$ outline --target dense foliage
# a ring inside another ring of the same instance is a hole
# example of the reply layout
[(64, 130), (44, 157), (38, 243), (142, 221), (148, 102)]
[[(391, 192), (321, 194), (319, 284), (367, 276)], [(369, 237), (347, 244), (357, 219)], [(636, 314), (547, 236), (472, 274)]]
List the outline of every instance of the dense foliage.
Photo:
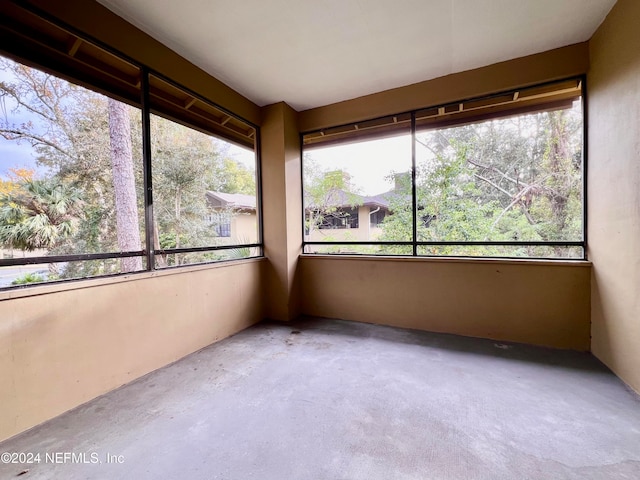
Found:
[[(66, 254), (112, 252), (143, 249), (144, 245), (124, 245), (119, 230), (126, 228), (116, 222), (117, 212), (130, 211), (128, 227), (140, 231), (134, 238), (144, 238), (141, 110), (125, 105), (124, 125), (117, 125), (107, 97), (42, 72), (0, 57), (0, 99), (5, 113), (0, 119), (0, 134), (4, 139), (31, 144), (36, 157), (36, 179), (4, 179), (0, 185), (0, 244), (4, 249), (23, 250), (43, 249), (43, 254)], [(206, 190), (255, 195), (255, 172), (227, 155), (227, 144), (214, 138), (165, 119), (152, 117), (152, 149), (156, 231), (154, 242), (156, 248), (210, 245), (215, 244), (215, 231), (206, 218)], [(142, 264), (132, 267), (121, 261), (111, 259), (69, 263), (55, 273), (63, 278), (103, 274), (142, 268)], [(117, 194), (117, 186), (126, 168), (115, 163), (114, 134), (130, 136), (130, 148), (122, 153), (125, 163), (130, 163), (133, 180), (129, 198)], [(188, 253), (164, 260), (173, 264), (189, 262)], [(2, 167), (19, 167), (7, 156), (2, 159)]]
[[(450, 128), (419, 131), (416, 136), (417, 241), (432, 242), (484, 242), (511, 241), (534, 242), (573, 241), (582, 240), (582, 118), (580, 106), (577, 102), (572, 109), (536, 113), (486, 121)], [(391, 213), (384, 220), (379, 241), (411, 241), (413, 236), (413, 214), (411, 176), (406, 172), (395, 172), (389, 163), (389, 179), (395, 179), (395, 190), (386, 194)], [(419, 247), (419, 255), (514, 256), (553, 257), (581, 256), (579, 249), (555, 246), (488, 246), (432, 245)], [(323, 173), (312, 158), (305, 159), (305, 169), (315, 173), (308, 173), (304, 191), (313, 193), (313, 197), (330, 198), (331, 183), (326, 180), (312, 182), (312, 178), (322, 178)], [(375, 253), (400, 254), (410, 253), (406, 246), (380, 246)], [(371, 251), (371, 247), (349, 247), (350, 251), (363, 253)], [(313, 213), (317, 219), (323, 215), (321, 211)]]

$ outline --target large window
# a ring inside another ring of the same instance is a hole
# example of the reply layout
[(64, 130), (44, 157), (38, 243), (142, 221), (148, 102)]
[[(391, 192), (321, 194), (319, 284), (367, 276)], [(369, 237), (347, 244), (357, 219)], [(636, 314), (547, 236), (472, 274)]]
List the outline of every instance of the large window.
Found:
[[(582, 79), (576, 79), (443, 106), (305, 134), (303, 138), (304, 253), (331, 253), (440, 256), (554, 258), (584, 259), (584, 205)], [(322, 231), (326, 218), (357, 207), (360, 219), (358, 227), (342, 232)]]
[[(361, 137), (357, 141), (322, 143), (305, 147), (303, 165), (306, 251), (318, 253), (392, 253), (388, 245), (368, 243), (386, 239), (396, 242), (411, 242), (411, 229), (384, 229), (384, 218), (393, 210), (397, 218), (405, 218), (411, 215), (411, 194), (405, 188), (410, 180), (408, 173), (411, 168), (411, 143), (410, 116), (404, 116), (391, 137)], [(398, 245), (395, 253), (404, 254), (411, 253), (411, 247)], [(391, 117), (369, 126), (374, 132), (379, 123), (387, 124), (394, 121)], [(360, 126), (358, 133), (366, 132), (366, 126)]]
[[(41, 43), (15, 43), (17, 51), (0, 59), (0, 288), (43, 282), (118, 274), (261, 255), (258, 188), (259, 176), (256, 146), (258, 129), (164, 78), (49, 23), (41, 27), (43, 34), (52, 33), (51, 45), (47, 45), (47, 56), (40, 56)], [(63, 35), (70, 38), (59, 42), (64, 61), (54, 60), (56, 43)], [(24, 64), (32, 59), (43, 64), (42, 68)]]
[[(153, 114), (151, 120), (152, 162), (154, 201), (154, 221), (157, 229), (155, 267), (163, 267), (198, 262), (204, 259), (218, 260), (248, 257), (257, 247), (239, 246), (258, 243), (258, 229), (255, 158), (254, 152)], [(205, 253), (201, 250), (213, 246), (218, 247)]]

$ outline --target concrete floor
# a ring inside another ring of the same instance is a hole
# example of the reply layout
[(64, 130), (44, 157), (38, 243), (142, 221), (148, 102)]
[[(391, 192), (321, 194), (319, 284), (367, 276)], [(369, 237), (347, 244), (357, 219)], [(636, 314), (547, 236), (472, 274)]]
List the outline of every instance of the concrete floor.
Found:
[[(0, 466), (0, 478), (13, 478), (27, 468), (21, 479), (170, 479), (279, 480), (506, 479), (640, 479), (640, 400), (591, 355), (340, 321), (308, 319), (291, 326), (264, 322), (95, 400), (0, 445), (0, 451), (41, 453), (41, 464)], [(63, 453), (84, 454), (86, 463), (77, 464)]]

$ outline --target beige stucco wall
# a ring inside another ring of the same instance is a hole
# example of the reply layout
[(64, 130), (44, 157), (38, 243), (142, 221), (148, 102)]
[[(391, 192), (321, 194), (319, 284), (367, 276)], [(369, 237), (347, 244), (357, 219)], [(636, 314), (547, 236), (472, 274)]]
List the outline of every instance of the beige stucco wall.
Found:
[(263, 211), (265, 255), (267, 259), (265, 270), (265, 313), (268, 318), (281, 321), (294, 320), (300, 313), (299, 307), (298, 282), (296, 276), (298, 257), (302, 250), (302, 207), (300, 140), (299, 134), (297, 112), (284, 102), (262, 107), (261, 143)]
[(31, 295), (20, 297), (26, 291), (9, 291), (0, 293), (0, 436), (1, 440), (20, 432), (251, 325), (262, 318), (261, 287), (261, 271), (264, 261), (253, 259), (234, 264), (223, 264), (131, 276), (129, 282), (118, 279), (89, 280), (61, 286), (29, 287)]
[(591, 68), (588, 75), (589, 101), (589, 205), (589, 254), (593, 264), (592, 297), (592, 352), (636, 391), (640, 391), (640, 3), (636, 0), (619, 0), (590, 42)]
[(470, 336), (589, 351), (590, 267), (587, 262), (513, 261), (485, 260), (353, 258), (318, 256), (302, 258), (300, 262), (301, 285), (304, 292), (302, 310), (304, 314)]

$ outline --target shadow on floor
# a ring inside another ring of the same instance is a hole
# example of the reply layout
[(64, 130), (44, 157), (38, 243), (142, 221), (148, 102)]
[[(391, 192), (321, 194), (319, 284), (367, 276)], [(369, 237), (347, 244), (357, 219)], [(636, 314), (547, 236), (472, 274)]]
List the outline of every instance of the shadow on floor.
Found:
[(301, 332), (321, 332), (327, 335), (349, 336), (359, 340), (370, 338), (383, 341), (442, 349), (463, 353), (486, 356), (517, 361), (534, 363), (551, 367), (566, 368), (594, 372), (611, 373), (610, 369), (590, 353), (567, 350), (503, 341), (424, 331), (336, 319), (304, 316), (290, 323), (268, 320), (259, 323), (256, 327), (282, 327)]

